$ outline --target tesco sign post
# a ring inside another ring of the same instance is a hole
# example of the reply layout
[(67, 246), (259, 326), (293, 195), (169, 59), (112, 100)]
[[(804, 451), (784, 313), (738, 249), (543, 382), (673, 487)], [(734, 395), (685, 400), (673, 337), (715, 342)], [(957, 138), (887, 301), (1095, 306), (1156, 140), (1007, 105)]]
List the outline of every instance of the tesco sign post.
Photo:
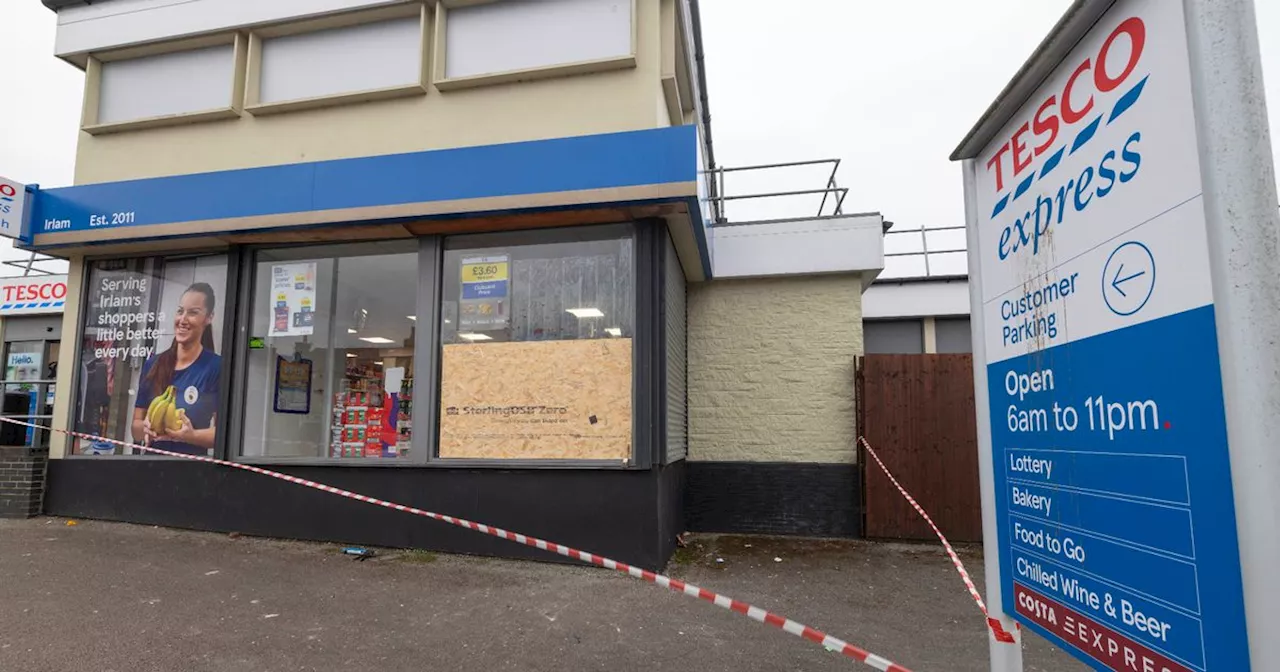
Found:
[(26, 185), (0, 176), (0, 237), (15, 238), (21, 238), (25, 212)]
[[(952, 157), (964, 161), (988, 591), (997, 617), (1016, 620), (1098, 669), (1168, 672), (1280, 669), (1280, 487), (1280, 301), (1280, 226), (1251, 0), (1079, 0)], [(992, 641), (993, 670), (1021, 670), (1019, 647)]]
[(67, 275), (49, 275), (6, 278), (0, 278), (0, 316), (47, 314), (63, 313), (65, 307), (67, 291)]

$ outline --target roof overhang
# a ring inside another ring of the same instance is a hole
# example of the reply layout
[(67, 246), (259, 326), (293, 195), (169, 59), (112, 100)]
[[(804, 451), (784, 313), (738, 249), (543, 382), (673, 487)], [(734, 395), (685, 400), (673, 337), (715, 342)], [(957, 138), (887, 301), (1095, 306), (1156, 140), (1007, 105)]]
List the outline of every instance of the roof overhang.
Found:
[(600, 223), (652, 217), (666, 218), (687, 276), (697, 281), (711, 276), (710, 245), (698, 190), (698, 133), (694, 125), (658, 129), (262, 167), (38, 190), (25, 246), (58, 257), (138, 249), (260, 242), (357, 239)]
[(884, 219), (880, 213), (855, 214), (799, 219), (766, 221), (714, 226), (710, 230), (715, 251), (713, 277), (717, 279), (856, 273), (862, 274), (865, 289), (884, 269)]

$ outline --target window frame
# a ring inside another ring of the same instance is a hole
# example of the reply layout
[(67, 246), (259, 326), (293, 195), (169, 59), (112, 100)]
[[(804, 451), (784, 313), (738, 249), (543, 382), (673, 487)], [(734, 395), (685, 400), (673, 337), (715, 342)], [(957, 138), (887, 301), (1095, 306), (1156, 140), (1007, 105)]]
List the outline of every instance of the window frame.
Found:
[[(404, 237), (418, 242), (417, 328), (414, 349), (414, 376), (425, 381), (415, 385), (413, 419), (415, 431), (409, 460), (362, 458), (241, 456), (246, 413), (243, 401), (248, 378), (247, 353), (258, 251), (334, 246), (334, 240), (291, 244), (269, 243), (212, 248), (181, 249), (144, 255), (169, 259), (224, 255), (227, 265), (224, 327), (219, 344), (223, 357), (220, 373), (220, 410), (225, 414), (224, 431), (218, 432), (213, 457), (231, 462), (268, 466), (319, 466), (377, 468), (612, 470), (642, 471), (652, 468), (662, 457), (666, 397), (664, 373), (659, 370), (665, 346), (665, 325), (661, 317), (663, 290), (661, 282), (665, 223), (658, 219), (509, 231)], [(586, 229), (605, 230), (614, 228), (632, 241), (635, 324), (632, 358), (632, 450), (630, 460), (437, 458), (439, 437), (440, 339), (445, 238), (478, 241), (532, 240), (537, 245), (579, 236)], [(75, 333), (62, 335), (74, 339), (72, 362), (80, 361), (93, 263), (132, 258), (119, 254), (84, 256), (79, 281), (80, 290)], [(68, 446), (63, 459), (112, 460), (178, 460), (185, 459), (152, 454), (115, 455), (73, 454)], [(71, 369), (70, 391), (77, 395), (81, 381), (79, 367)], [(372, 236), (344, 242), (386, 242), (389, 238)]]
[[(433, 51), (431, 9), (425, 4), (408, 4), (347, 13), (259, 28), (250, 31), (247, 38), (245, 84), (243, 88), (243, 110), (254, 117), (295, 111), (383, 100), (427, 95), (431, 72), (429, 58)], [(335, 93), (296, 99), (268, 102), (261, 102), (262, 54), (263, 42), (273, 38), (293, 36), (354, 27), (416, 17), (419, 23), (419, 77), (416, 83)]]
[(686, 125), (696, 110), (693, 77), (690, 67), (690, 56), (688, 51), (683, 3), (676, 0), (660, 0), (661, 64), (661, 85), (670, 126)]
[[(463, 233), (438, 237), (438, 263), (432, 313), (435, 328), (430, 337), (419, 342), (431, 341), (431, 354), (430, 403), (432, 424), (427, 434), (430, 441), (427, 466), (453, 468), (589, 469), (602, 470), (645, 470), (651, 467), (659, 454), (654, 442), (660, 432), (657, 399), (665, 399), (665, 390), (656, 390), (658, 354), (655, 349), (656, 337), (664, 327), (657, 318), (661, 291), (656, 286), (660, 270), (655, 231), (666, 235), (661, 221), (634, 221), (628, 222), (480, 233)], [(440, 388), (442, 383), (440, 325), (443, 297), (444, 252), (448, 249), (478, 249), (572, 242), (586, 229), (603, 233), (614, 229), (620, 236), (602, 235), (594, 240), (632, 240), (634, 328), (631, 379), (632, 406), (631, 419), (631, 455), (627, 461), (587, 459), (524, 459), (442, 458), (438, 456)], [(449, 240), (460, 246), (451, 248)]]
[[(75, 331), (62, 337), (73, 339), (71, 362), (80, 362), (81, 358), (89, 303), (86, 299), (91, 286), (92, 264), (103, 261), (119, 261), (134, 258), (187, 258), (223, 256), (227, 264), (225, 295), (222, 300), (224, 313), (224, 327), (218, 345), (223, 354), (219, 375), (219, 411), (225, 411), (227, 431), (216, 432), (212, 458), (227, 459), (228, 438), (234, 428), (238, 413), (230, 405), (232, 394), (231, 386), (237, 358), (233, 349), (239, 325), (234, 321), (227, 322), (226, 318), (234, 316), (233, 320), (239, 320), (240, 287), (239, 278), (241, 272), (242, 252), (236, 247), (221, 248), (190, 248), (130, 256), (118, 254), (88, 256), (82, 257)], [(86, 455), (72, 452), (69, 441), (60, 459), (89, 460), (165, 460), (178, 461), (186, 459), (146, 452), (139, 454)], [(70, 391), (73, 397), (78, 397), (81, 380), (80, 366), (73, 364), (69, 381)], [(74, 428), (74, 410), (65, 417), (64, 430)], [(59, 420), (55, 411), (55, 424)]]
[(628, 54), (586, 60), (472, 75), (449, 77), (446, 70), (447, 16), (450, 8), (459, 9), (502, 1), (498, 0), (441, 0), (436, 5), (434, 21), (434, 36), (431, 52), (431, 82), (438, 91), (448, 91), (511, 83), (555, 78), (636, 68), (638, 63), (637, 55), (638, 35), (638, 0), (629, 0), (630, 10), (630, 49)]
[[(227, 434), (236, 437), (235, 450), (228, 448), (225, 459), (237, 463), (267, 466), (338, 466), (368, 468), (408, 468), (428, 466), (418, 430), (419, 420), (419, 393), (415, 382), (414, 407), (411, 418), (414, 424), (411, 453), (408, 459), (381, 459), (324, 456), (318, 457), (246, 456), (242, 455), (246, 413), (245, 404), (248, 379), (247, 356), (250, 335), (248, 327), (251, 323), (259, 252), (267, 250), (322, 248), (348, 243), (353, 244), (418, 240), (418, 271), (416, 304), (420, 312), (423, 306), (424, 278), (424, 237), (408, 237), (404, 238), (364, 238), (343, 242), (323, 241), (292, 244), (255, 244), (244, 247), (239, 272), (234, 352), (237, 360), (232, 379), (230, 393), (242, 402), (232, 407)], [(420, 335), (424, 326), (419, 311), (414, 346), (414, 369), (415, 381), (420, 372), (420, 345), (424, 340)]]
[[(82, 104), (80, 129), (86, 133), (96, 135), (241, 117), (243, 110), (242, 103), (244, 95), (246, 62), (248, 50), (248, 38), (241, 32), (223, 32), (197, 38), (112, 50), (88, 55), (86, 63), (84, 93)], [(102, 67), (104, 63), (171, 54), (229, 45), (233, 49), (231, 80), (226, 106), (180, 113), (109, 122), (99, 122), (99, 108), (101, 99)]]

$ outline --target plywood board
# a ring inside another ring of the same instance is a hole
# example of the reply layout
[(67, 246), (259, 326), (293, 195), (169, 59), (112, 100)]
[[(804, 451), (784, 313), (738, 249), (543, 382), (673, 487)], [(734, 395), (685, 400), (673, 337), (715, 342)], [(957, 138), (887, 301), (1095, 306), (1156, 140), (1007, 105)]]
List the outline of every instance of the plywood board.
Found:
[(441, 458), (627, 460), (632, 454), (632, 339), (605, 339), (444, 345), (442, 355), (440, 435), (439, 454)]

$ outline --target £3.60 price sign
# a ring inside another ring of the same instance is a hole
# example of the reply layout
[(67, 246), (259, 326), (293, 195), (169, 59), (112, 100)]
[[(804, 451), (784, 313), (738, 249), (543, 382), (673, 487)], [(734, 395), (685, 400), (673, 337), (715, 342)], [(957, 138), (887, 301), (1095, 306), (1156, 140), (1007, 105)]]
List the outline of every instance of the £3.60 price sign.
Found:
[(508, 262), (504, 260), (497, 261), (469, 263), (462, 265), (462, 279), (463, 283), (504, 281), (508, 279)]
[(481, 257), (468, 257), (461, 259), (460, 268), (461, 289), (459, 307), (459, 329), (478, 331), (495, 331), (505, 329), (509, 323), (508, 296), (510, 292), (510, 279), (509, 274), (510, 258), (505, 255), (489, 255)]

